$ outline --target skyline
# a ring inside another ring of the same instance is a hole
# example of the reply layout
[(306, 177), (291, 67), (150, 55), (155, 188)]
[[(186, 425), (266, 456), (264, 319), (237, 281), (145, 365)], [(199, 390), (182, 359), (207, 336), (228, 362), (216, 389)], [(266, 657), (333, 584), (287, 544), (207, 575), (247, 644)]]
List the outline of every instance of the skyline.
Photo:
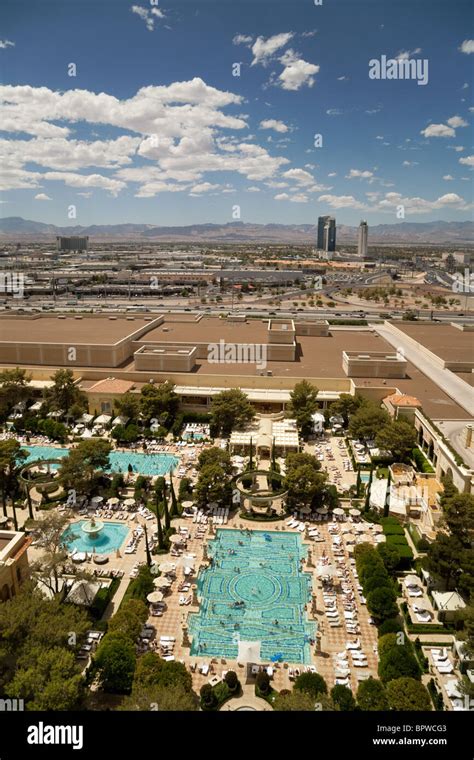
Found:
[[(288, 6), (284, 3), (258, 3), (167, 2), (157, 5), (116, 0), (112, 17), (108, 3), (45, 3), (28, 6), (30, 24), (20, 23), (26, 4), (21, 0), (4, 8), (0, 58), (3, 75), (2, 162), (2, 216), (20, 216), (62, 226), (131, 223), (165, 226), (241, 221), (251, 223), (316, 224), (318, 215), (336, 216), (339, 224), (356, 225), (365, 218), (370, 225), (441, 220), (462, 221), (472, 217), (470, 199), (472, 184), (470, 68), (474, 42), (466, 39), (467, 1), (449, 9), (442, 4), (429, 4), (430, 24), (425, 25), (428, 3), (404, 3), (404, 13), (387, 2), (352, 4), (340, 1), (316, 6), (302, 1)], [(385, 56), (400, 60), (428, 60), (428, 81), (420, 87), (417, 81), (374, 80), (369, 77), (369, 61)], [(71, 205), (76, 206), (76, 217), (67, 215)]]

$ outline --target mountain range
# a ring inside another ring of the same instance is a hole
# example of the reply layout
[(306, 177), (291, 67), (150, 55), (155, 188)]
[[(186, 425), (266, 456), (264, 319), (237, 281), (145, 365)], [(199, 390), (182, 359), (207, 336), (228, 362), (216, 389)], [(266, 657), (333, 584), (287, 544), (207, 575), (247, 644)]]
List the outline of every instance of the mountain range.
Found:
[[(53, 241), (56, 235), (88, 236), (94, 241), (175, 242), (265, 243), (312, 244), (316, 241), (317, 228), (315, 224), (286, 225), (282, 224), (256, 224), (241, 222), (218, 224), (207, 223), (182, 226), (162, 226), (128, 223), (113, 225), (69, 226), (61, 227), (20, 217), (6, 217), (0, 220), (0, 242), (12, 241), (45, 242)], [(380, 224), (369, 227), (369, 243), (408, 245), (424, 243), (434, 245), (457, 244), (472, 244), (474, 240), (474, 221), (451, 222), (434, 221), (430, 222), (402, 222), (395, 224)], [(345, 244), (357, 243), (357, 228), (340, 224), (337, 228), (337, 242)]]

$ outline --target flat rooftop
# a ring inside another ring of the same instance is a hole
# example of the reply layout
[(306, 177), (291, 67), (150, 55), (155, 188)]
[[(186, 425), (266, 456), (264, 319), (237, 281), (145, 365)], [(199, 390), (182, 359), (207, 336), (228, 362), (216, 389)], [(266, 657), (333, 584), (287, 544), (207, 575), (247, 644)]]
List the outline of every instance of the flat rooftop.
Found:
[(10, 318), (0, 319), (0, 342), (29, 343), (60, 344), (66, 343), (99, 345), (106, 344), (115, 344), (150, 323), (142, 317), (132, 317), (118, 316), (114, 320), (107, 317), (91, 317), (83, 316), (80, 320), (71, 315), (63, 319), (58, 316), (49, 316), (34, 319), (16, 318)]
[(252, 320), (245, 322), (234, 322), (212, 317), (205, 317), (198, 322), (187, 322), (183, 323), (171, 321), (166, 316), (166, 321), (153, 329), (138, 340), (142, 343), (156, 342), (168, 342), (174, 344), (182, 342), (188, 344), (218, 343), (222, 340), (228, 343), (268, 343), (268, 321)]
[(397, 321), (394, 325), (401, 331), (421, 344), (444, 361), (463, 362), (474, 362), (474, 333), (460, 330), (448, 324), (440, 323), (429, 324)]

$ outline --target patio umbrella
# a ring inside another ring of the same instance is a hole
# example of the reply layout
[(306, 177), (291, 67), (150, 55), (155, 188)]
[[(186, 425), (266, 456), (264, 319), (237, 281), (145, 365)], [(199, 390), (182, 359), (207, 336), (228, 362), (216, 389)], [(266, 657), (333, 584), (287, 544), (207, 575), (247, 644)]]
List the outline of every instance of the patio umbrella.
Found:
[(353, 508), (349, 510), (349, 513), (350, 515), (355, 517), (360, 516), (361, 512), (359, 509)]
[(367, 528), (364, 524), (358, 524), (353, 526), (353, 531), (354, 529), (357, 533), (361, 533), (366, 532)]
[(345, 514), (345, 510), (339, 507), (338, 507), (333, 510), (333, 514), (336, 515), (341, 516)]
[(380, 534), (374, 537), (375, 542), (378, 543), (382, 543), (386, 542), (386, 538), (384, 535)]
[(160, 602), (164, 599), (163, 594), (161, 591), (154, 591), (150, 593), (149, 593), (146, 600), (152, 604), (155, 604)]
[(128, 498), (123, 501), (124, 505), (128, 507), (130, 506), (134, 506), (135, 504), (135, 499), (133, 498)]
[(319, 578), (320, 577), (332, 577), (336, 575), (336, 569), (334, 566), (330, 565), (318, 565), (316, 572)]
[(107, 500), (107, 504), (112, 505), (110, 506), (116, 505), (118, 504), (120, 500), (116, 497), (112, 497)]
[(341, 528), (341, 532), (345, 534), (346, 533), (352, 533), (353, 527), (352, 527), (349, 525), (345, 525)]
[(165, 561), (159, 564), (159, 571), (165, 574), (169, 573), (174, 572), (176, 567), (175, 563), (173, 563), (169, 561)]
[(94, 496), (91, 500), (91, 504), (97, 505), (95, 504), (101, 504), (103, 501), (104, 500), (102, 496)]
[(304, 514), (310, 514), (312, 510), (311, 509), (309, 506), (305, 505), (299, 509), (300, 512)]
[(169, 539), (171, 543), (175, 544), (179, 544), (183, 543), (184, 539), (183, 537), (177, 534), (172, 534)]
[(183, 555), (183, 556), (179, 558), (178, 563), (180, 566), (194, 569), (196, 560), (197, 559), (189, 555)]
[(186, 501), (182, 502), (183, 509), (189, 509), (193, 507), (193, 501)]
[(419, 586), (421, 582), (418, 576), (411, 574), (413, 575), (408, 575), (404, 580), (405, 585), (408, 586)]
[(346, 533), (344, 537), (347, 543), (348, 542), (354, 542), (356, 538), (354, 534), (352, 533)]
[(218, 508), (219, 504), (216, 502), (210, 502), (208, 506), (209, 506), (210, 509), (213, 509)]
[(160, 571), (159, 569), (159, 565), (157, 562), (153, 562), (150, 567), (150, 571), (152, 574), (153, 575), (158, 575)]
[(153, 582), (155, 589), (166, 589), (170, 587), (171, 583), (170, 579), (166, 577), (162, 576), (155, 578)]
[(320, 514), (326, 514), (328, 513), (328, 509), (326, 506), (322, 506), (322, 507), (317, 508), (316, 512)]
[(378, 524), (373, 524), (372, 529), (375, 533), (382, 533), (383, 531), (383, 526)]

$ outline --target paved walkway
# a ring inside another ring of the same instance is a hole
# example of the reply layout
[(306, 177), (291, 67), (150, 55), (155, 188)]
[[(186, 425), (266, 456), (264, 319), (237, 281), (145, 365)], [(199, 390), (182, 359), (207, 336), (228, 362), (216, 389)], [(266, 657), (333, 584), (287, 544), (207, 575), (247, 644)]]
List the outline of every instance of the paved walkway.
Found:
[(410, 340), (399, 330), (395, 326), (388, 324), (373, 324), (374, 329), (386, 341), (397, 349), (402, 349), (407, 359), (429, 378), (435, 378), (436, 384), (471, 416), (474, 416), (474, 395), (472, 391), (472, 387), (449, 370), (443, 368), (420, 350), (416, 348)]
[(265, 700), (260, 698), (255, 695), (255, 686), (252, 684), (244, 684), (242, 687), (242, 694), (238, 697), (232, 699), (226, 702), (221, 709), (221, 711), (236, 711), (240, 710), (263, 711), (272, 711), (273, 709), (269, 703)]

